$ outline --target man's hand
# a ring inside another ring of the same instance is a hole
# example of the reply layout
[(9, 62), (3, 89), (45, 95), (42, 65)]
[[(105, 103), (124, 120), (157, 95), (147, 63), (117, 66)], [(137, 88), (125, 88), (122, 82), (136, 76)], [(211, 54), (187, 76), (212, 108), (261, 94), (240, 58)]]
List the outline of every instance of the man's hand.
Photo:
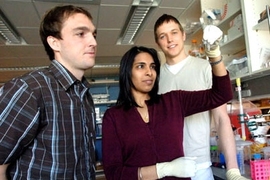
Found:
[(223, 32), (217, 27), (213, 25), (208, 25), (204, 28), (203, 33), (203, 42), (206, 46), (205, 47), (205, 54), (210, 58), (214, 58), (220, 56), (221, 54), (219, 46), (219, 43), (222, 38)]
[(184, 177), (190, 177), (195, 176), (196, 170), (196, 163), (194, 160), (197, 158), (195, 157), (179, 157), (181, 158), (174, 159), (174, 160), (170, 162), (158, 163), (156, 164), (157, 174), (159, 179), (165, 177), (165, 176)]
[(227, 180), (250, 180), (246, 178), (242, 176), (241, 175), (239, 169), (234, 168), (232, 169), (231, 169), (226, 172), (226, 176)]

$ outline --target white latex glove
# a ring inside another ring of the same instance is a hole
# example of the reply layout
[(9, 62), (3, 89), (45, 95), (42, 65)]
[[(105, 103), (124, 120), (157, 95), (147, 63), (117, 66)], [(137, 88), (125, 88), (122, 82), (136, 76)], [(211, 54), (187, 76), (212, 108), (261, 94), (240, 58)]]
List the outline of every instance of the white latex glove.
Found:
[(205, 45), (206, 43), (205, 49), (205, 53), (208, 57), (212, 58), (220, 56), (221, 54), (219, 46), (219, 43), (222, 38), (223, 32), (217, 27), (213, 25), (208, 25), (204, 28), (203, 33), (203, 41)]
[(195, 176), (196, 170), (196, 163), (194, 160), (197, 158), (195, 157), (181, 157), (174, 160), (170, 162), (157, 163), (156, 166), (157, 174), (159, 179), (165, 177), (165, 176), (184, 177), (190, 177)]
[(234, 168), (232, 169), (231, 169), (226, 172), (226, 176), (227, 180), (250, 180), (246, 178), (242, 176), (241, 175), (239, 169)]

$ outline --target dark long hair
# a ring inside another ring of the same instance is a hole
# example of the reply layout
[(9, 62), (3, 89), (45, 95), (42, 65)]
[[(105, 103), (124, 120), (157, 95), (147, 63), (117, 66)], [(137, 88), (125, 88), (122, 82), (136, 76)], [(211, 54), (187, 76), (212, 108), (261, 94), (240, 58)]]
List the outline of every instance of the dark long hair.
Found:
[(158, 91), (159, 80), (160, 70), (160, 62), (156, 50), (152, 48), (149, 48), (141, 46), (140, 47), (134, 46), (136, 47), (133, 47), (124, 54), (122, 58), (120, 63), (119, 78), (119, 85), (120, 89), (116, 105), (123, 107), (127, 110), (128, 109), (133, 106), (139, 107), (137, 103), (136, 103), (134, 98), (131, 92), (131, 90), (134, 86), (131, 79), (132, 73), (131, 74), (133, 64), (136, 56), (141, 52), (145, 52), (151, 55), (154, 61), (155, 65), (155, 69), (157, 76), (154, 85), (152, 89), (149, 93), (150, 98), (149, 103), (153, 103), (158, 101), (158, 96), (159, 98)]

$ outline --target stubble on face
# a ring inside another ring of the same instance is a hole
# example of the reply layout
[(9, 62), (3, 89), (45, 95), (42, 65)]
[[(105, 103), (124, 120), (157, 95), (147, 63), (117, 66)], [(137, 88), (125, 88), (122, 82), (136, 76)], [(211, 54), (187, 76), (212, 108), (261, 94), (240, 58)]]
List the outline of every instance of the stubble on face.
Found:
[(60, 50), (59, 54), (61, 63), (74, 75), (78, 78), (82, 77), (84, 75), (84, 71), (88, 69), (93, 67), (95, 63), (96, 49), (97, 44), (94, 35), (95, 31), (95, 27), (92, 22), (88, 17), (83, 14), (78, 13), (73, 15), (68, 18), (64, 24), (61, 32), (62, 36), (62, 40), (60, 40)]

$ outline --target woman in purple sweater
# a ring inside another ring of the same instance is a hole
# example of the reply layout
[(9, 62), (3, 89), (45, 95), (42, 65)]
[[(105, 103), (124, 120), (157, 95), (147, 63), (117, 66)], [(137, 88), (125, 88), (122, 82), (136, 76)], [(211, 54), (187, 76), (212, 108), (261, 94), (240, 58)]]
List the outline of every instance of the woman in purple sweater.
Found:
[(104, 171), (107, 180), (127, 180), (150, 179), (189, 179), (196, 173), (196, 164), (193, 157), (184, 157), (182, 144), (183, 138), (183, 120), (185, 116), (204, 111), (214, 108), (227, 102), (232, 99), (232, 91), (229, 76), (223, 63), (219, 58), (212, 61), (213, 79), (213, 85), (212, 89), (201, 91), (173, 91), (162, 95), (158, 95), (158, 86), (160, 63), (156, 50), (144, 47), (133, 47), (123, 55), (120, 65), (120, 73), (119, 82), (120, 90), (116, 106), (112, 107), (106, 111), (103, 120), (103, 136), (102, 140)]

